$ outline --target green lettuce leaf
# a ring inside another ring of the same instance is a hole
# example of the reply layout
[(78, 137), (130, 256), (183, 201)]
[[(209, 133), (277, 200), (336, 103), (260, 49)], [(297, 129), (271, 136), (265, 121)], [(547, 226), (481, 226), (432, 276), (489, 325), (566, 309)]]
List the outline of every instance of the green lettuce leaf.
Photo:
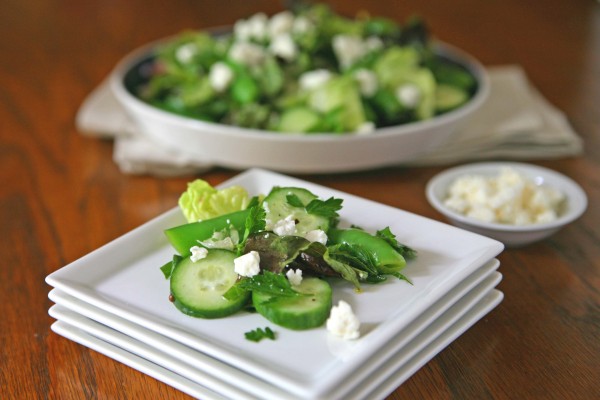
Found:
[(216, 189), (207, 182), (200, 179), (189, 183), (186, 191), (180, 196), (178, 204), (188, 222), (197, 222), (233, 212), (245, 209), (250, 202), (250, 197), (246, 190), (239, 186), (233, 186), (223, 189)]

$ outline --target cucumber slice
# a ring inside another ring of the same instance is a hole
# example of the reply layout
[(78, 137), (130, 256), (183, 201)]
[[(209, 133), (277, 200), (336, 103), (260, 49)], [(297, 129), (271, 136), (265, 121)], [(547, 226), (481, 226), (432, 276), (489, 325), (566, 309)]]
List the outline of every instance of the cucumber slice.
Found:
[(312, 110), (306, 107), (294, 107), (296, 108), (289, 109), (283, 112), (279, 123), (279, 130), (283, 132), (297, 133), (302, 132), (308, 132), (318, 125), (320, 118), (319, 114)]
[(228, 316), (240, 310), (246, 303), (250, 297), (250, 293), (233, 300), (227, 300), (223, 296), (237, 281), (238, 275), (234, 270), (235, 253), (225, 250), (211, 249), (205, 258), (192, 263), (190, 256), (181, 260), (175, 267), (170, 280), (170, 288), (174, 305), (183, 313), (194, 317), (207, 318), (219, 318)]
[(293, 288), (297, 291), (308, 296), (288, 297), (278, 297), (262, 292), (253, 292), (252, 297), (253, 304), (256, 310), (267, 319), (276, 324), (294, 330), (302, 330), (309, 329), (320, 326), (327, 320), (332, 306), (332, 289), (328, 282), (315, 277), (310, 277), (302, 280), (301, 284)]
[(467, 102), (469, 98), (469, 94), (465, 91), (455, 86), (451, 86), (446, 84), (439, 84), (436, 89), (435, 98), (435, 108), (437, 112), (446, 112), (456, 108)]
[(266, 219), (274, 223), (290, 216), (297, 221), (296, 226), (296, 234), (303, 237), (307, 232), (318, 229), (325, 231), (329, 228), (330, 222), (327, 217), (307, 213), (304, 207), (297, 207), (290, 204), (287, 199), (288, 195), (294, 195), (298, 197), (304, 206), (318, 197), (306, 189), (294, 187), (275, 187), (264, 200), (266, 215)]

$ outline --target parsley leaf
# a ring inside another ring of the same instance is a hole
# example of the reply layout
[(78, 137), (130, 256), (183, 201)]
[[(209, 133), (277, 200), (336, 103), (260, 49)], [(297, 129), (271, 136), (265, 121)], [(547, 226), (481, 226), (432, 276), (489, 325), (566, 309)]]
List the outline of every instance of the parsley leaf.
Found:
[(295, 194), (288, 194), (286, 197), (288, 204), (294, 207), (303, 208), (310, 214), (317, 215), (332, 219), (336, 218), (339, 216), (337, 212), (342, 208), (343, 199), (339, 199), (332, 197), (326, 200), (316, 199), (311, 200), (307, 205), (303, 204), (301, 199)]
[(263, 339), (268, 339), (275, 340), (275, 332), (273, 331), (268, 327), (267, 327), (263, 329), (261, 328), (257, 328), (251, 331), (245, 333), (245, 337), (246, 339), (251, 341), (258, 342)]
[(259, 206), (260, 202), (260, 198), (257, 196), (253, 196), (250, 200), (248, 206), (247, 204), (247, 209), (251, 208), (252, 207)]
[(294, 207), (304, 208), (305, 206), (300, 199), (296, 194), (290, 193), (291, 194), (287, 194), (286, 199), (289, 205), (293, 206)]
[(307, 213), (328, 218), (334, 218), (338, 217), (338, 211), (342, 209), (342, 204), (343, 200), (332, 197), (326, 200), (316, 199), (311, 200), (308, 204), (304, 204), (296, 194), (288, 194), (286, 197), (288, 204), (294, 207), (304, 208)]
[(306, 207), (306, 211), (310, 214), (322, 216), (328, 218), (336, 218), (339, 216), (337, 212), (342, 208), (342, 204), (343, 200), (332, 197), (324, 201), (319, 199), (315, 199), (310, 202)]
[(245, 229), (244, 234), (237, 247), (237, 251), (238, 255), (242, 255), (247, 239), (251, 234), (265, 230), (266, 224), (266, 212), (260, 205), (256, 205), (252, 207), (251, 206), (249, 214), (245, 222)]

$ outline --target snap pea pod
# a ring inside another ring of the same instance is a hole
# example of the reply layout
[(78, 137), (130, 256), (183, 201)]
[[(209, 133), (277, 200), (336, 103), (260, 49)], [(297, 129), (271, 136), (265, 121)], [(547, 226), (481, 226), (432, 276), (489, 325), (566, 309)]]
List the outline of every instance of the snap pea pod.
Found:
[(199, 222), (195, 222), (182, 225), (165, 230), (165, 234), (170, 243), (181, 256), (186, 256), (190, 255), (190, 247), (198, 245), (198, 241), (203, 241), (211, 238), (214, 233), (231, 227), (235, 228), (239, 232), (243, 234), (246, 220), (250, 212), (249, 208)]
[(328, 232), (328, 244), (344, 244), (355, 247), (359, 247), (371, 254), (376, 263), (377, 270), (383, 274), (388, 274), (398, 272), (405, 267), (406, 261), (404, 257), (382, 238), (374, 236), (363, 230), (354, 228), (348, 229), (330, 229)]

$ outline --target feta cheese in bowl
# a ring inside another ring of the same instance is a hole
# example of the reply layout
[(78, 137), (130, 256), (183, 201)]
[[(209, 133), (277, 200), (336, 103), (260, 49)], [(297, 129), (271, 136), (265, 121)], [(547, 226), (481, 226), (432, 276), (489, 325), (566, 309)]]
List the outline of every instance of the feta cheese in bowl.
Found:
[(511, 225), (524, 225), (551, 222), (557, 219), (561, 212), (566, 199), (564, 193), (555, 188), (537, 184), (511, 167), (503, 167), (497, 176), (490, 176), (475, 174), (468, 174), (458, 178), (450, 185), (447, 196), (443, 204), (449, 208), (466, 216), (486, 222), (499, 223)]
[(426, 188), (426, 196), (431, 205), (448, 219), (454, 225), (498, 240), (509, 246), (522, 246), (548, 237), (564, 226), (580, 217), (587, 207), (587, 198), (580, 186), (568, 177), (546, 168), (528, 164), (512, 162), (488, 162), (470, 164), (449, 169), (432, 178)]

